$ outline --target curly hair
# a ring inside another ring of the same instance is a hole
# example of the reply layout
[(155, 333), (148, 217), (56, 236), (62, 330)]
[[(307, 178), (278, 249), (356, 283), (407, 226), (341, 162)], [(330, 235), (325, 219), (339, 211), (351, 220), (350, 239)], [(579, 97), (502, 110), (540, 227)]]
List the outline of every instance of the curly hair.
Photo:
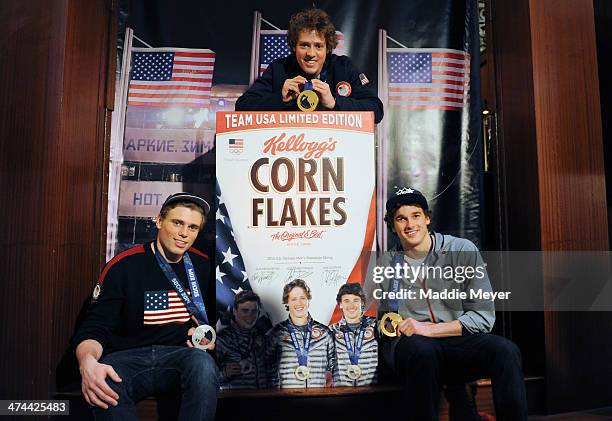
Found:
[(289, 294), (294, 288), (298, 287), (303, 289), (309, 301), (312, 299), (311, 291), (305, 281), (301, 279), (294, 279), (294, 280), (286, 284), (283, 289), (282, 299), (282, 303), (286, 305), (288, 304)]
[(289, 47), (293, 52), (296, 48), (300, 33), (304, 30), (313, 30), (322, 35), (326, 42), (327, 54), (331, 54), (331, 51), (335, 48), (337, 44), (335, 28), (328, 14), (324, 10), (314, 9), (306, 9), (291, 16), (289, 23), (289, 27), (287, 35), (287, 40)]

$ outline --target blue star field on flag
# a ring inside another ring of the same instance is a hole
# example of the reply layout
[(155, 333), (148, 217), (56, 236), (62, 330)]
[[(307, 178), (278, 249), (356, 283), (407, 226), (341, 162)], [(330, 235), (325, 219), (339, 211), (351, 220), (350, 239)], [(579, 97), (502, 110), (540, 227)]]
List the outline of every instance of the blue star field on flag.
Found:
[(223, 201), (219, 183), (216, 182), (216, 254), (216, 291), (217, 309), (221, 311), (229, 310), (233, 304), (235, 296), (239, 292), (252, 289), (249, 282), (242, 257), (235, 240), (230, 218), (226, 207)]
[(133, 61), (132, 80), (168, 81), (172, 79), (172, 72), (174, 61), (174, 52), (166, 52), (164, 53), (133, 53)]
[(267, 33), (261, 35), (260, 44), (261, 48), (260, 63), (260, 74), (264, 72), (269, 65), (276, 59), (285, 57), (291, 54), (287, 41), (286, 31), (267, 31), (270, 32), (275, 32), (271, 34)]
[(390, 83), (432, 83), (432, 57), (431, 53), (391, 53), (388, 58), (389, 62), (390, 78)]

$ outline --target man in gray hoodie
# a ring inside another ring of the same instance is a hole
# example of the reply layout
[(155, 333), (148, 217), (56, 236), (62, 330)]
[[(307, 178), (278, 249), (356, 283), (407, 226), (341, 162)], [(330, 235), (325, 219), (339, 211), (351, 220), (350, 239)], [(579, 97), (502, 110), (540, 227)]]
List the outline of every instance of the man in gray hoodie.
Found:
[(385, 220), (389, 228), (399, 238), (400, 244), (396, 249), (385, 254), (385, 260), (378, 275), (386, 270), (385, 276), (380, 276), (375, 281), (381, 283), (378, 295), (381, 313), (390, 312), (399, 314), (403, 319), (394, 326), (386, 321), (387, 337), (381, 342), (381, 357), (400, 377), (405, 389), (404, 400), (408, 418), (418, 420), (438, 420), (439, 393), (443, 384), (455, 385), (481, 378), (491, 378), (497, 420), (527, 420), (527, 410), (520, 352), (514, 343), (502, 337), (489, 334), (495, 322), (495, 310), (492, 298), (503, 298), (503, 295), (493, 295), (485, 264), (476, 246), (466, 239), (430, 232), (431, 215), (426, 198), (419, 191), (409, 188), (401, 188), (387, 200)]

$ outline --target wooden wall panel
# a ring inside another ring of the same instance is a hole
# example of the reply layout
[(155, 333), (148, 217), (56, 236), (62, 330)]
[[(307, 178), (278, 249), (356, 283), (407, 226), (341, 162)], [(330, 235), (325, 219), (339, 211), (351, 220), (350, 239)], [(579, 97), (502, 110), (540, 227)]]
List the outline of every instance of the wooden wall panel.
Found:
[(48, 384), (48, 344), (50, 340), (48, 317), (50, 302), (50, 285), (54, 270), (54, 255), (50, 240), (52, 236), (50, 222), (40, 210), (49, 205), (48, 190), (53, 187), (46, 180), (48, 169), (47, 157), (48, 149), (54, 147), (60, 131), (59, 121), (62, 87), (63, 28), (66, 24), (63, 12), (66, 4), (57, 2), (56, 7), (42, 8), (32, 2), (9, 1), (4, 3), (1, 27), (3, 44), (0, 71), (0, 102), (4, 110), (0, 114), (0, 138), (3, 144), (0, 159), (2, 200), (0, 204), (5, 221), (9, 222), (0, 232), (0, 263), (3, 268), (2, 281), (2, 294), (0, 299), (2, 350), (3, 357), (0, 361), (0, 372), (3, 378), (12, 380), (0, 384), (2, 398), (37, 397), (45, 396)]
[(608, 202), (608, 238), (610, 243), (612, 243), (612, 131), (612, 95), (609, 94), (612, 92), (612, 56), (609, 51), (612, 51), (612, 3), (608, 0), (594, 0), (593, 5), (595, 13), (595, 20), (597, 44), (597, 53), (602, 121), (602, 129), (604, 148), (604, 165), (606, 173), (606, 195)]
[[(509, 250), (608, 250), (605, 186), (593, 9), (592, 0), (498, 0), (491, 3), (497, 110), (500, 116), (498, 154), (500, 216), (502, 243)], [(544, 348), (541, 370), (546, 382), (546, 408), (550, 413), (612, 404), (607, 380), (612, 374), (612, 365), (604, 351), (612, 348), (611, 336), (601, 333), (612, 330), (612, 313), (549, 312), (512, 314), (513, 339), (523, 331), (529, 332), (532, 345), (522, 349), (527, 361), (531, 361), (533, 349)], [(544, 261), (542, 268), (542, 283), (533, 287), (537, 293), (548, 290), (558, 273), (557, 264)], [(589, 268), (585, 268), (585, 276), (589, 276)]]
[[(534, 86), (537, 136), (542, 250), (609, 250), (604, 166), (593, 3), (589, 0), (530, 0)], [(612, 350), (612, 340), (610, 335), (600, 333), (612, 331), (612, 314), (588, 312), (551, 312), (545, 314), (546, 344), (546, 381), (548, 385), (547, 404), (550, 411), (557, 412), (574, 409), (611, 405), (612, 399), (608, 392), (612, 365), (601, 350)], [(553, 286), (546, 283), (558, 281), (558, 266), (553, 263), (544, 266), (545, 289)], [(585, 276), (589, 276), (589, 269), (585, 267)]]
[(0, 102), (4, 110), (0, 115), (0, 136), (3, 152), (0, 156), (1, 213), (8, 223), (0, 232), (0, 264), (4, 269), (0, 302), (2, 343), (0, 369), (3, 379), (0, 394), (3, 398), (46, 398), (52, 390), (54, 369), (70, 337), (75, 317), (85, 296), (89, 294), (99, 269), (100, 231), (104, 223), (103, 193), (104, 131), (106, 115), (103, 98), (106, 87), (106, 62), (108, 43), (109, 1), (56, 0), (41, 6), (40, 2), (8, 0), (3, 2), (1, 23), (2, 63), (7, 65), (0, 66)]
[[(488, 26), (489, 36), (487, 65), (494, 76), (494, 99), (488, 101), (497, 117), (498, 130), (493, 146), (493, 154), (490, 170), (494, 180), (492, 194), (497, 205), (492, 209), (495, 213), (499, 250), (540, 250), (540, 235), (539, 194), (537, 181), (538, 171), (533, 83), (533, 75), (531, 69), (531, 42), (529, 7), (528, 1), (498, 0), (490, 3), (492, 18)], [(544, 341), (533, 341), (534, 336), (544, 337), (543, 314), (536, 312), (499, 313), (498, 319), (504, 323), (505, 332), (521, 349), (525, 374), (529, 376), (544, 376)], [(510, 265), (504, 283), (511, 291), (513, 275)], [(533, 285), (533, 293), (542, 295), (542, 285)]]
[(542, 244), (543, 250), (608, 250), (605, 182), (603, 162), (603, 151), (594, 19), (592, 0), (530, 0), (535, 104), (538, 143), (539, 173)]
[[(70, 4), (66, 35), (65, 71), (63, 81), (64, 91), (62, 115), (63, 126), (61, 148), (56, 159), (64, 164), (58, 170), (58, 178), (65, 180), (58, 211), (66, 220), (77, 222), (76, 226), (67, 225), (60, 235), (65, 241), (57, 250), (62, 257), (58, 262), (60, 285), (54, 289), (53, 306), (52, 342), (49, 357), (49, 367), (54, 368), (66, 346), (76, 316), (85, 296), (89, 295), (100, 271), (100, 258), (104, 253), (105, 238), (101, 238), (100, 234), (105, 228), (105, 213), (107, 202), (104, 195), (106, 166), (105, 151), (105, 126), (110, 127), (110, 113), (105, 109), (107, 85), (114, 85), (114, 74), (108, 73), (109, 43), (109, 2), (102, 0), (84, 2), (73, 0)], [(75, 260), (80, 263), (80, 269), (85, 277), (71, 271)]]
[[(499, 129), (493, 166), (499, 180), (500, 190), (497, 192), (504, 212), (500, 215), (501, 225), (507, 228), (502, 234), (503, 240), (501, 244), (504, 250), (536, 250), (540, 249), (539, 210), (537, 206), (539, 196), (538, 184), (533, 182), (537, 177), (538, 166), (537, 157), (533, 81), (531, 69), (531, 34), (529, 30), (529, 12), (528, 3), (524, 1), (500, 0), (492, 3), (492, 21), (489, 28), (493, 32), (491, 44), (496, 84), (496, 108), (492, 110), (497, 113)], [(513, 228), (527, 225), (525, 229), (517, 230)]]

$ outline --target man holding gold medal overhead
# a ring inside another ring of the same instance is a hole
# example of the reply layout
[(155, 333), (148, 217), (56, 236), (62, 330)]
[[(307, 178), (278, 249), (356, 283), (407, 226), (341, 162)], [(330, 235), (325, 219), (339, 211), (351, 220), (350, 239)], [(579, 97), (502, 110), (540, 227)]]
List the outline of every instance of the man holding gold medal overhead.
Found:
[(335, 27), (326, 12), (318, 9), (308, 9), (291, 16), (287, 38), (292, 54), (287, 57), (273, 61), (266, 70), (236, 102), (235, 111), (290, 111), (301, 110), (307, 112), (317, 110), (342, 111), (374, 111), (375, 123), (381, 122), (383, 116), (383, 104), (369, 86), (369, 80), (363, 73), (359, 73), (348, 57), (333, 55), (332, 51), (336, 45)]
[[(386, 253), (383, 267), (389, 275), (377, 280), (386, 294), (380, 302), (379, 311), (384, 314), (380, 319), (381, 337), (381, 356), (400, 378), (405, 390), (402, 400), (407, 418), (417, 420), (438, 419), (438, 398), (443, 384), (448, 385), (447, 392), (460, 384), (482, 378), (491, 378), (497, 420), (527, 420), (527, 410), (520, 352), (514, 343), (503, 337), (489, 334), (495, 321), (495, 310), (493, 301), (480, 298), (482, 294), (491, 293), (492, 289), (483, 260), (476, 246), (466, 239), (429, 231), (431, 215), (426, 198), (418, 191), (404, 186), (387, 200), (385, 220), (387, 225), (399, 239), (400, 243), (396, 250)], [(449, 400), (452, 411), (453, 402)]]
[(82, 380), (82, 392), (87, 402), (93, 406), (96, 419), (137, 419), (135, 403), (148, 396), (175, 396), (180, 403), (178, 420), (214, 420), (218, 388), (218, 370), (212, 357), (205, 350), (214, 348), (215, 333), (209, 325), (203, 297), (208, 285), (209, 261), (207, 256), (192, 247), (210, 209), (209, 204), (200, 197), (187, 193), (178, 193), (168, 197), (162, 206), (156, 222), (158, 232), (155, 241), (123, 251), (107, 263), (94, 290), (92, 303), (73, 340)]

